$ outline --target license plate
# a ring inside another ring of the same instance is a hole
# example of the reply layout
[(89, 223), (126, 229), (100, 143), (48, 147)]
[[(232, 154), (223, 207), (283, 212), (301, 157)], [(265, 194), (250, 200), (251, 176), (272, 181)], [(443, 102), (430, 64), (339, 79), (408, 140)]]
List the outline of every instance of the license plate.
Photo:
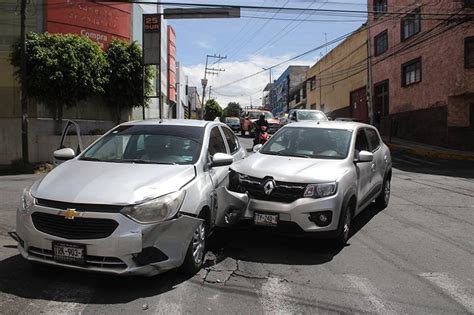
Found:
[(73, 264), (84, 264), (85, 260), (85, 245), (77, 244), (64, 243), (54, 242), (53, 245), (53, 256), (54, 260), (59, 262)]
[(271, 214), (255, 213), (254, 216), (254, 222), (256, 225), (273, 226), (277, 226), (278, 224), (278, 215), (276, 214)]

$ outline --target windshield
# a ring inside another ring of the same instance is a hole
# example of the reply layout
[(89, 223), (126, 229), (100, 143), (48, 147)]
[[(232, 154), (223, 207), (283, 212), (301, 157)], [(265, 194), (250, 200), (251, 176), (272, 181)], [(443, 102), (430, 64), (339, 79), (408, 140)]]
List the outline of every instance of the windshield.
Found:
[(352, 132), (348, 130), (333, 129), (315, 128), (285, 127), (278, 132), (275, 136), (270, 139), (259, 152), (263, 154), (290, 156), (309, 158), (340, 159), (344, 159), (348, 155)]
[(238, 123), (240, 122), (239, 118), (233, 117), (231, 118), (226, 118), (225, 121), (227, 123)]
[(84, 152), (79, 159), (84, 160), (124, 163), (177, 164), (194, 164), (198, 159), (200, 154), (204, 129), (199, 127), (183, 126), (149, 125), (127, 125), (117, 127)]
[(312, 120), (316, 121), (327, 120), (326, 115), (325, 117), (324, 113), (317, 111), (299, 111), (297, 112), (298, 118), (298, 120)]
[(265, 115), (265, 119), (270, 119), (274, 118), (273, 114), (270, 112), (250, 112), (249, 114), (249, 118), (252, 119), (259, 119), (260, 115)]

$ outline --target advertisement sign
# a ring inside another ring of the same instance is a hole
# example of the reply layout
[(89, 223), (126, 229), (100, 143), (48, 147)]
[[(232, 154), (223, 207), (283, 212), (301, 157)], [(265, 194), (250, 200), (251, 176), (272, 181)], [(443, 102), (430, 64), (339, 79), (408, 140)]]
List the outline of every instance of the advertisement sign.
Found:
[(167, 30), (168, 40), (168, 50), (167, 48), (168, 54), (168, 97), (171, 102), (176, 102), (176, 36), (174, 31), (172, 27), (168, 26)]
[(160, 41), (161, 19), (158, 14), (143, 14), (143, 47), (144, 63), (151, 65), (160, 65)]
[(131, 4), (107, 3), (95, 2), (88, 0), (47, 0), (46, 13), (46, 31), (53, 33), (71, 33), (86, 36), (98, 43), (104, 50), (108, 46), (113, 39), (118, 39), (130, 41), (131, 37)]

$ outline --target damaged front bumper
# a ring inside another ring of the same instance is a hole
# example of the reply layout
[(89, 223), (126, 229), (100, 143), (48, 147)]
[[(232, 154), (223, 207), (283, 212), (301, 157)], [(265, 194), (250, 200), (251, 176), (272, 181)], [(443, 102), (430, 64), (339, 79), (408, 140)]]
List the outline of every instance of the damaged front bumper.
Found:
[[(118, 225), (109, 236), (97, 239), (82, 239), (54, 236), (55, 232), (45, 233), (32, 216), (37, 212), (51, 216), (60, 216), (61, 210), (43, 207), (35, 205), (28, 213), (17, 211), (17, 227), (16, 234), (18, 238), (18, 247), (21, 254), (27, 260), (79, 270), (91, 271), (122, 275), (133, 275), (152, 276), (180, 266), (183, 262), (194, 231), (203, 220), (187, 215), (180, 215), (174, 219), (154, 224), (140, 224), (119, 213), (84, 212), (80, 218), (87, 219), (103, 219), (115, 221)], [(53, 242), (79, 245), (85, 247), (85, 256), (82, 264), (71, 264), (56, 260), (53, 253)]]

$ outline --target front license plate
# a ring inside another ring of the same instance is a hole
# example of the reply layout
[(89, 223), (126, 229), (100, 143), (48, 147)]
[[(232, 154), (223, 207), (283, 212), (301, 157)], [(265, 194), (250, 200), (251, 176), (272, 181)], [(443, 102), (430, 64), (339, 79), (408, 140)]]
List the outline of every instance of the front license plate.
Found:
[(278, 215), (276, 214), (271, 214), (255, 213), (254, 216), (254, 222), (256, 225), (273, 226), (277, 226), (278, 224)]
[(77, 244), (64, 243), (54, 242), (53, 245), (53, 256), (54, 260), (59, 262), (73, 264), (84, 264), (85, 260), (85, 245)]

